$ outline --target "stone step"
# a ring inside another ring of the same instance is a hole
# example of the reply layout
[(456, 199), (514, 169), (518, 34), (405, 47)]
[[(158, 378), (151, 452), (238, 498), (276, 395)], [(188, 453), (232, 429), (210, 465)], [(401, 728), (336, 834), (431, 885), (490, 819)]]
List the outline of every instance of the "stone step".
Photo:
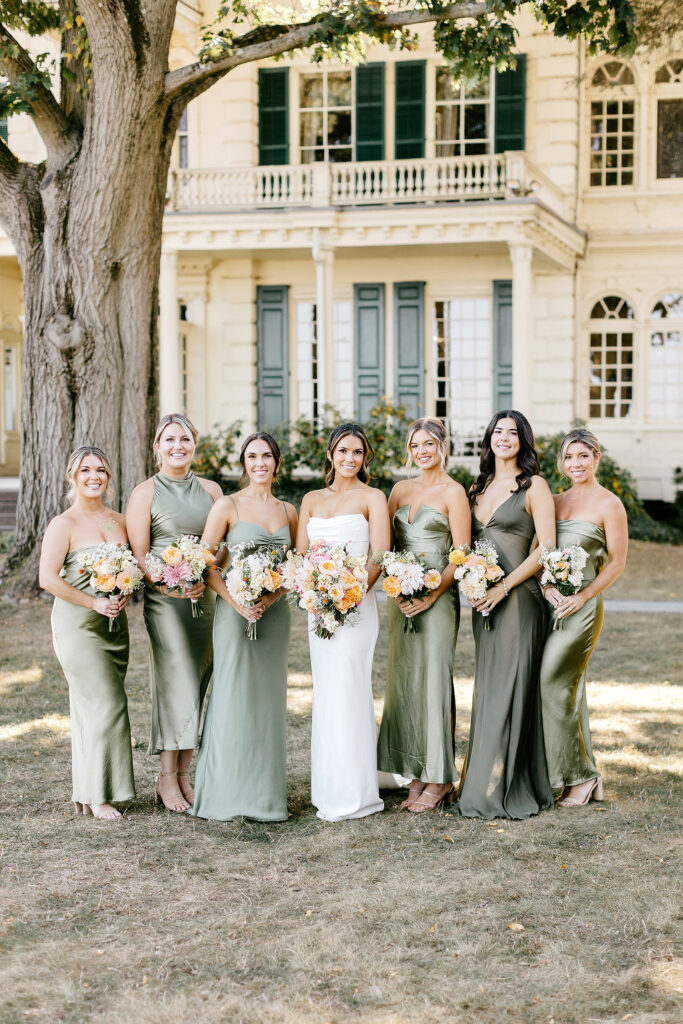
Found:
[(0, 490), (0, 531), (14, 530), (16, 526), (16, 511), (18, 495), (18, 491), (4, 490)]

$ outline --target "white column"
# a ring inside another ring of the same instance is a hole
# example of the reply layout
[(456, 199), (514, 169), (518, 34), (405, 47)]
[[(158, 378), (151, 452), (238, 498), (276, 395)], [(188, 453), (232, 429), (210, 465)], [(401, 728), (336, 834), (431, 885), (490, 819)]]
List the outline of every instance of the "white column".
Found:
[(512, 265), (512, 405), (531, 420), (531, 387), (533, 338), (532, 283), (531, 265), (532, 257), (532, 245), (527, 242), (510, 242), (509, 248)]
[(159, 367), (160, 415), (181, 411), (181, 379), (178, 329), (179, 321), (179, 312), (177, 290), (177, 252), (162, 252), (161, 259), (159, 292), (160, 298)]
[(313, 255), (316, 271), (317, 340), (318, 362), (318, 398), (320, 410), (326, 404), (334, 405), (336, 401), (333, 303), (334, 285), (333, 269), (334, 265), (334, 248), (328, 244), (319, 229), (315, 227), (313, 241)]

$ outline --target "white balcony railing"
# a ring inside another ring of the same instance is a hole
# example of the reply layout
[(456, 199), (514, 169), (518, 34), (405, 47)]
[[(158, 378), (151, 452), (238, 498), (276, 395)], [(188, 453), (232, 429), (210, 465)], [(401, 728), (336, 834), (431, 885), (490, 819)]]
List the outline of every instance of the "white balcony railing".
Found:
[(560, 189), (529, 161), (523, 151), (496, 155), (347, 163), (176, 170), (171, 173), (169, 209), (177, 212), (339, 207), (516, 198), (534, 193), (559, 213), (563, 212), (564, 198)]

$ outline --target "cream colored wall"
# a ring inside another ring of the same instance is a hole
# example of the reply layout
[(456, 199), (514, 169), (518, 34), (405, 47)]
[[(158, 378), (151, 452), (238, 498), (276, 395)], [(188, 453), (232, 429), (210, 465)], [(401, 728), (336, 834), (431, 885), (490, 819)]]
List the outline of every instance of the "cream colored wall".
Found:
[(17, 475), (19, 468), (19, 431), (5, 432), (5, 421), (4, 394), (5, 390), (4, 369), (4, 350), (8, 345), (17, 349), (17, 366), (19, 377), (17, 382), (16, 399), (18, 403), (21, 381), (21, 353), (22, 327), (20, 318), (22, 314), (22, 290), (21, 277), (18, 266), (13, 259), (0, 259), (0, 357), (2, 361), (0, 365), (0, 475)]

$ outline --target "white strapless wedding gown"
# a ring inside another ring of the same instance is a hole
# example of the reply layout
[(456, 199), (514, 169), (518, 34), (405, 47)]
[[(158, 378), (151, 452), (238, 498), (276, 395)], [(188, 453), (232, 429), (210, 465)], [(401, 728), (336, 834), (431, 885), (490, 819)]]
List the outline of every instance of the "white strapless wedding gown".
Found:
[[(362, 817), (383, 810), (384, 805), (379, 796), (376, 755), (376, 729), (371, 681), (372, 664), (379, 624), (375, 594), (372, 590), (359, 605), (360, 616), (355, 625), (341, 626), (330, 640), (315, 636), (313, 616), (309, 616), (309, 639), (313, 686), (313, 704), (311, 750), (311, 797), (319, 818), (330, 821)], [(326, 518), (310, 517), (308, 524), (308, 536), (311, 543), (321, 540), (333, 545), (347, 545), (351, 554), (366, 554), (369, 549), (369, 528), (367, 520), (359, 513)]]

